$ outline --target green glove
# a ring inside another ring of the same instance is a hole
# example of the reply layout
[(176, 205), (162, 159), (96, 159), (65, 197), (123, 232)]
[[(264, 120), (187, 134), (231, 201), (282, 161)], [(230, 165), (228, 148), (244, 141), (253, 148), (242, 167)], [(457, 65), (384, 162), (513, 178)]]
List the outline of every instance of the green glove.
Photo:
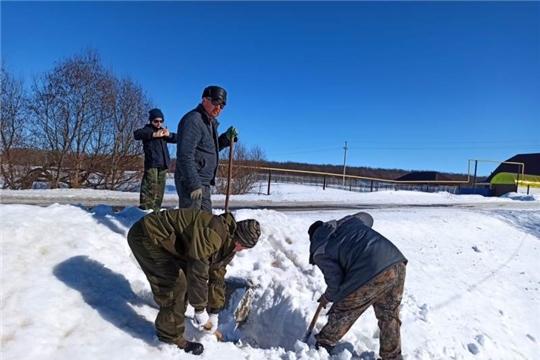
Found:
[(226, 134), (227, 138), (230, 140), (238, 136), (238, 130), (234, 127), (232, 126), (227, 129)]

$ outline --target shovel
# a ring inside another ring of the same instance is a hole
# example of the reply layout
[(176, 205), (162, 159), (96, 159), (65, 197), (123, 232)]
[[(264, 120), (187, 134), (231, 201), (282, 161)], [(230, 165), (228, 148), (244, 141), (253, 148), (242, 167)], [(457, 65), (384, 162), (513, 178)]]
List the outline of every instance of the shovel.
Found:
[(236, 324), (236, 327), (243, 325), (246, 321), (250, 311), (255, 295), (255, 290), (259, 287), (250, 280), (246, 280), (242, 278), (234, 277), (225, 278), (226, 296), (226, 309), (233, 313)]
[(225, 207), (225, 212), (229, 212), (229, 200), (231, 188), (232, 176), (233, 157), (234, 139), (231, 139), (230, 142), (229, 156), (228, 163), (228, 177), (226, 194)]
[[(232, 314), (234, 317), (234, 321), (236, 324), (235, 328), (237, 328), (245, 323), (249, 314), (251, 305), (254, 299), (255, 291), (258, 287), (249, 280), (235, 277), (230, 277), (225, 279), (225, 307), (221, 310), (228, 314)], [(224, 334), (217, 329), (214, 334), (219, 342), (225, 341)], [(203, 327), (207, 330), (211, 330), (212, 324), (209, 322)]]
[(320, 314), (322, 310), (325, 306), (321, 303), (320, 303), (306, 332), (302, 340), (304, 343), (308, 343), (307, 342), (312, 333), (317, 321)]

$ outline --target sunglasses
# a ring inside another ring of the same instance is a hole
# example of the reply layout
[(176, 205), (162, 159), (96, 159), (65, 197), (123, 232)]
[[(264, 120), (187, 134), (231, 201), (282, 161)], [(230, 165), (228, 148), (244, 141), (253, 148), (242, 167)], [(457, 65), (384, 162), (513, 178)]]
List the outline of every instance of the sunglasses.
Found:
[(208, 98), (214, 106), (219, 106), (223, 109), (226, 105), (226, 104), (223, 100), (219, 99), (215, 100), (217, 99)]
[(165, 121), (161, 120), (154, 120), (151, 122), (158, 123), (162, 123)]

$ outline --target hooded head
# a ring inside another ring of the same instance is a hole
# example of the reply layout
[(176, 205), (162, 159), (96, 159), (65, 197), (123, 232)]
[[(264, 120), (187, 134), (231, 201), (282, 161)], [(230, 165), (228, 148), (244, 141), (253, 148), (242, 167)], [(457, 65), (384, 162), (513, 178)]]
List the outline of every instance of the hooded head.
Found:
[[(308, 232), (310, 242), (309, 257), (309, 263), (313, 265), (315, 264), (314, 259), (314, 254), (317, 249), (325, 242), (326, 242), (329, 237), (335, 231), (336, 227), (336, 221), (334, 220), (325, 223), (325, 222), (318, 220), (309, 227)], [(314, 236), (318, 229), (322, 229), (317, 234), (317, 236)]]
[(235, 233), (235, 238), (243, 247), (248, 248), (253, 248), (257, 243), (261, 234), (260, 224), (257, 220), (253, 219), (250, 219), (237, 222), (237, 227)]
[[(360, 220), (364, 225), (370, 228), (373, 226), (374, 220), (372, 216), (365, 212), (359, 212), (352, 215), (348, 215), (339, 220), (332, 220), (325, 223), (325, 222), (319, 220), (315, 222), (309, 227), (308, 232), (310, 243), (310, 250), (309, 263), (313, 265), (314, 263), (314, 256), (317, 249), (322, 249), (322, 245), (324, 245), (336, 230), (342, 225), (353, 218)], [(321, 230), (317, 233), (320, 228)], [(316, 236), (314, 236), (316, 232)]]
[(359, 212), (357, 213), (352, 216), (358, 219), (364, 223), (364, 225), (368, 226), (368, 227), (372, 228), (374, 221), (373, 217), (369, 214), (365, 212)]
[(323, 223), (322, 221), (318, 220), (311, 225), (308, 230), (308, 234), (311, 240), (312, 237), (314, 233)]

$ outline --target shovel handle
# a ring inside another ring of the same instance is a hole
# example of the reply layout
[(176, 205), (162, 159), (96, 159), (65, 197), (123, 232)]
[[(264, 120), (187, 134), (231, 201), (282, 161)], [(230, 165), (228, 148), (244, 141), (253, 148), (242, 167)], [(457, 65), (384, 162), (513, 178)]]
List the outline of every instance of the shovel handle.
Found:
[(321, 303), (320, 303), (314, 315), (312, 320), (304, 337), (304, 341), (307, 341), (313, 330), (315, 326), (319, 316), (322, 310), (325, 306)]
[(234, 139), (231, 139), (230, 142), (229, 156), (228, 163), (228, 171), (227, 184), (226, 191), (225, 208), (225, 212), (229, 212), (229, 200), (231, 188), (232, 177), (233, 155), (234, 143)]

